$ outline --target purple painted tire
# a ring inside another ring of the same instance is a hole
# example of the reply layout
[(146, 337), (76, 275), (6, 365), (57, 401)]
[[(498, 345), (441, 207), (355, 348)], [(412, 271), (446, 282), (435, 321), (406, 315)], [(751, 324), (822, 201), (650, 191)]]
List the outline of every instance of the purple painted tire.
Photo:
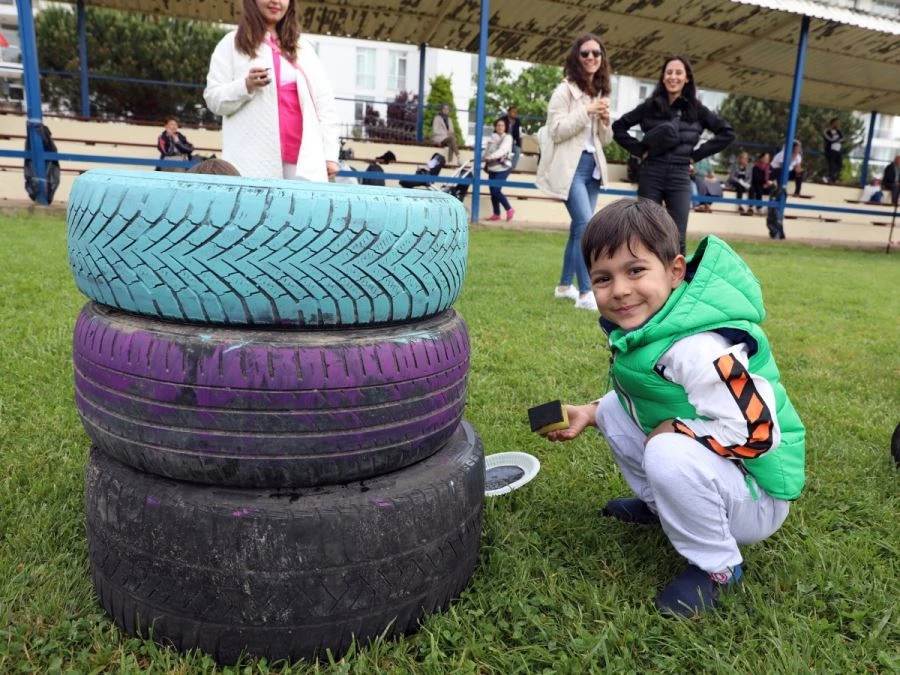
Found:
[(338, 484), (395, 471), (432, 455), (449, 439), (463, 416), (469, 360), (469, 340), (464, 320), (452, 309), (429, 319), (400, 326), (337, 331), (233, 329), (164, 322), (88, 302), (76, 322), (73, 344), (76, 406), (89, 436), (103, 452), (137, 469), (176, 479), (212, 484), (251, 487), (293, 487)]

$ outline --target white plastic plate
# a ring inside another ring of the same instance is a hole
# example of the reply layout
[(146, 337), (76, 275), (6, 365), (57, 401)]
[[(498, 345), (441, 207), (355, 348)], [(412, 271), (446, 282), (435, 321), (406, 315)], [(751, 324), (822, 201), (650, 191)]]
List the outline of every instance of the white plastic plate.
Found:
[(498, 496), (508, 493), (521, 487), (533, 479), (540, 470), (540, 463), (538, 459), (529, 454), (521, 452), (504, 452), (485, 456), (485, 496)]

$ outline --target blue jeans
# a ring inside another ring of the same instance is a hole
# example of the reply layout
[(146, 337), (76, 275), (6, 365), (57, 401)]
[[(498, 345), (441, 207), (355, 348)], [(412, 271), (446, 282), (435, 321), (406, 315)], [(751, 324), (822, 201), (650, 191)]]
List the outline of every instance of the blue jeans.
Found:
[[(502, 186), (489, 186), (492, 207), (494, 215), (499, 215), (501, 204), (507, 212), (512, 208), (506, 197), (502, 192)], [(489, 180), (505, 181), (511, 171), (509, 170), (498, 172), (488, 172)]]
[(581, 239), (587, 224), (594, 212), (600, 187), (599, 181), (591, 177), (596, 166), (593, 153), (583, 152), (580, 157), (565, 205), (571, 218), (569, 235), (564, 254), (562, 271), (559, 286), (571, 286), (573, 277), (577, 275), (579, 292), (583, 294), (591, 291), (590, 277), (581, 251)]

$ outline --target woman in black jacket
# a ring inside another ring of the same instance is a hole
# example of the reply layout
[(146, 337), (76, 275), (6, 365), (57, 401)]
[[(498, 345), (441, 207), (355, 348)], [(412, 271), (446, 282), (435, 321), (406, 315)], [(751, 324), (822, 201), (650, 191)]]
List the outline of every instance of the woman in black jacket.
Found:
[[(697, 162), (722, 150), (734, 140), (735, 134), (731, 126), (698, 101), (690, 62), (683, 56), (670, 56), (665, 60), (660, 78), (651, 96), (612, 124), (615, 140), (633, 155), (642, 158), (638, 187), (638, 195), (664, 205), (678, 227), (682, 253), (684, 252), (688, 216), (691, 208), (691, 182), (688, 172), (690, 161)], [(627, 131), (638, 123), (644, 133), (642, 141), (638, 140)], [(715, 135), (702, 145), (696, 147), (705, 128)]]

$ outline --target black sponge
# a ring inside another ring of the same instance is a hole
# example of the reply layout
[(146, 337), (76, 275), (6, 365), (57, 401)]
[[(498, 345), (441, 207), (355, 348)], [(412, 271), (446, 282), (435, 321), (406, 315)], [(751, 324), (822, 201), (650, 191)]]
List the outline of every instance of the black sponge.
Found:
[(569, 423), (565, 407), (560, 400), (555, 400), (528, 409), (528, 413), (531, 431), (540, 435), (544, 435), (552, 431), (564, 429), (569, 427)]

